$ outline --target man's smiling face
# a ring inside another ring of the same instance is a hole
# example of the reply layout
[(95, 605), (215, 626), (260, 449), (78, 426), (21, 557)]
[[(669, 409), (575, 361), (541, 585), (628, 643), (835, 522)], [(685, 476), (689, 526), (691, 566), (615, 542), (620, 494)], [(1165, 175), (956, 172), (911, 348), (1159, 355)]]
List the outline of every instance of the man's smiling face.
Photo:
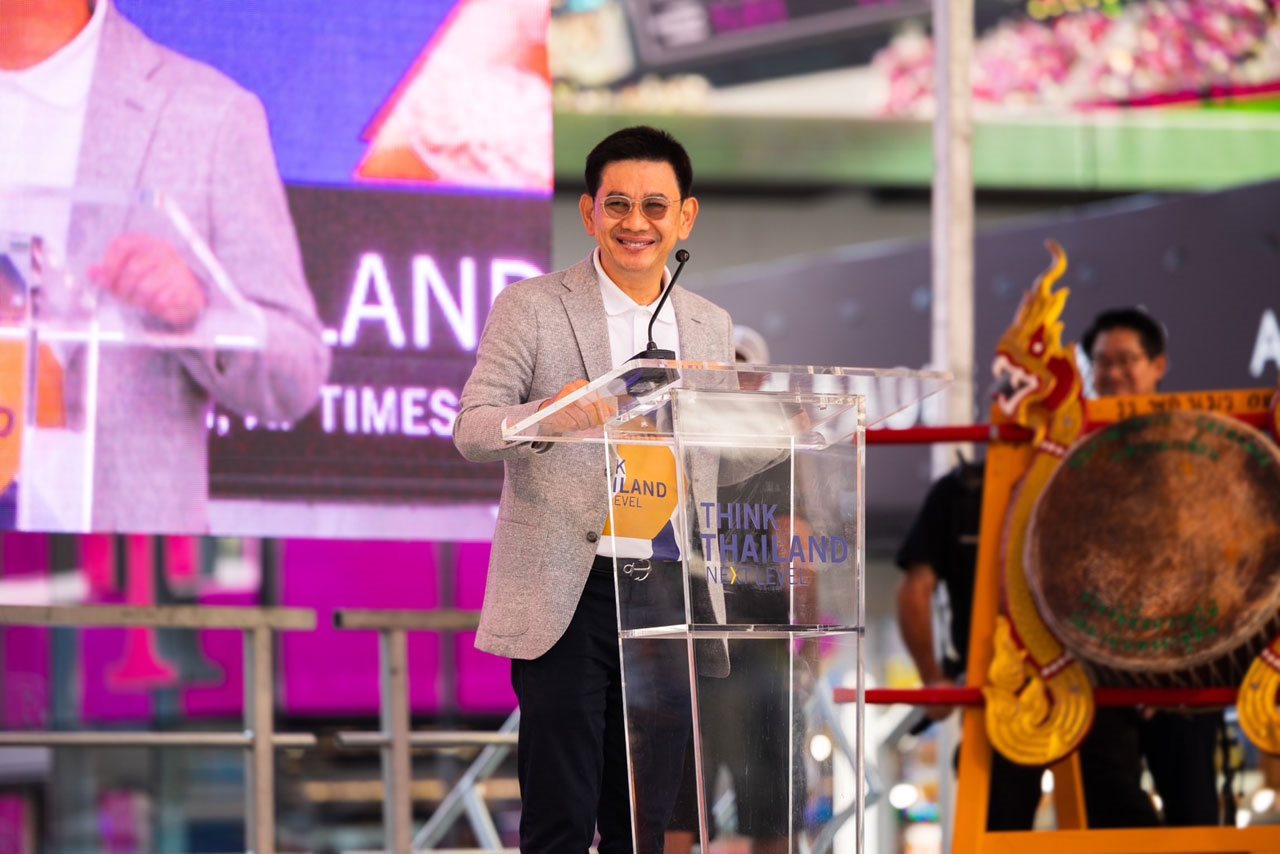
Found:
[[(691, 232), (698, 208), (696, 198), (681, 199), (677, 177), (670, 164), (664, 161), (622, 160), (608, 164), (602, 172), (599, 190), (594, 198), (585, 194), (580, 198), (580, 209), (586, 233), (595, 238), (600, 247), (601, 264), (610, 279), (639, 302), (647, 302), (657, 297), (667, 259), (679, 240), (687, 238)], [(630, 200), (630, 211), (622, 216), (610, 211), (610, 207), (625, 207), (617, 202), (617, 196)], [(669, 203), (663, 215), (656, 215), (660, 199)], [(613, 205), (606, 203), (615, 196)]]

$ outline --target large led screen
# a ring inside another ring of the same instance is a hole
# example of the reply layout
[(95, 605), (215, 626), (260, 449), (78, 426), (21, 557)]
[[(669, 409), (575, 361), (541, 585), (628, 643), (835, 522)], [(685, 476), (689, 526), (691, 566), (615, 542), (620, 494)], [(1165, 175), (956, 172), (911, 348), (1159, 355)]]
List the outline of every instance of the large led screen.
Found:
[(551, 97), (546, 48), (548, 0), (373, 0), (361, 4), (279, 0), (240, 4), (104, 0), (88, 8), (74, 38), (41, 63), (5, 70), (0, 95), (7, 107), (0, 185), (0, 528), (27, 530), (422, 539), (488, 537), (501, 469), (464, 463), (450, 441), (461, 391), (492, 301), (505, 286), (549, 267), (552, 175)]
[[(554, 5), (550, 37), (561, 144), (581, 126), (584, 137), (594, 133), (597, 118), (616, 114), (665, 115), (682, 137), (693, 141), (694, 162), (704, 162), (699, 136), (706, 133), (719, 179), (749, 184), (929, 186), (933, 175), (931, 119), (935, 113), (935, 47), (930, 3), (911, 0), (561, 0)], [(1280, 175), (1273, 152), (1280, 129), (1280, 3), (1267, 0), (974, 0), (971, 62), (974, 182), (980, 188), (1128, 191), (1210, 189), (1272, 179)]]

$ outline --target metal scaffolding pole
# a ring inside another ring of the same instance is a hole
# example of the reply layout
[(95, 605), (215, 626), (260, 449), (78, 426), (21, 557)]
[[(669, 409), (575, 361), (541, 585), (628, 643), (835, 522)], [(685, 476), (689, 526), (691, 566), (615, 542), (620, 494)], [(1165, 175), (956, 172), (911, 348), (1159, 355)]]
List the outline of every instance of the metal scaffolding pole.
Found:
[[(932, 290), (931, 355), (934, 369), (949, 371), (956, 377), (947, 395), (947, 407), (942, 423), (957, 425), (973, 423), (975, 368), (974, 345), (974, 197), (972, 163), (973, 132), (970, 79), (974, 14), (973, 0), (933, 0), (934, 66), (936, 108), (933, 127), (932, 242)], [(934, 476), (942, 474), (953, 464), (956, 445), (934, 447)]]
[[(968, 424), (973, 422), (975, 368), (974, 361), (974, 200), (972, 166), (972, 120), (970, 75), (974, 22), (974, 0), (933, 0), (935, 107), (933, 132), (932, 237), (932, 319), (931, 350), (934, 369), (950, 371), (956, 379), (948, 391), (944, 424)], [(939, 797), (943, 831), (943, 850), (950, 852), (955, 808), (955, 781), (942, 762)], [(952, 466), (957, 449), (972, 457), (971, 445), (935, 445), (932, 450), (933, 476), (939, 476)], [(951, 757), (958, 740), (958, 725), (951, 723), (941, 727), (940, 756)]]

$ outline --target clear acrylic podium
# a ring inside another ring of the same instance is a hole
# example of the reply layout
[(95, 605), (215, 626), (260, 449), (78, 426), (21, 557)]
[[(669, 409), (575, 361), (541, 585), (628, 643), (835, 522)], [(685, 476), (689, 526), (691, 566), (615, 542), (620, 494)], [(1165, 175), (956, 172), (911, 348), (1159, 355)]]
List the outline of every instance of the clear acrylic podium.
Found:
[[(863, 584), (864, 430), (906, 407), (918, 404), (949, 381), (945, 373), (638, 360), (621, 367), (506, 431), (509, 441), (603, 443), (610, 500), (604, 543), (614, 559), (633, 821), (637, 854), (658, 851), (665, 832), (690, 832), (705, 853), (712, 838), (749, 837), (758, 851), (862, 851), (865, 771), (863, 765)], [(837, 708), (829, 701), (833, 687), (857, 687), (858, 703)]]
[[(110, 365), (110, 348), (141, 347), (171, 351), (177, 357), (185, 351), (263, 349), (266, 339), (266, 320), (260, 308), (246, 299), (237, 289), (207, 244), (171, 198), (158, 192), (0, 186), (0, 526), (32, 531), (83, 532), (91, 528), (100, 372)], [(205, 291), (206, 308), (189, 327), (173, 328), (119, 301), (95, 282), (96, 269), (116, 239), (137, 236), (160, 240), (177, 250)]]

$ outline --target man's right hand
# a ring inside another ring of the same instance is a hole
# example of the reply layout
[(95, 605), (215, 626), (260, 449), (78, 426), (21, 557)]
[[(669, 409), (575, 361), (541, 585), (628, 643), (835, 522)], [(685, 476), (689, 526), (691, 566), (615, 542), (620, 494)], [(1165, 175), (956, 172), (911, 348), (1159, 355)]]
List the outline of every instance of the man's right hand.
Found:
[[(584, 431), (604, 423), (616, 413), (613, 399), (602, 391), (595, 397), (589, 396), (565, 407), (547, 419), (546, 424), (548, 428), (557, 432)], [(589, 381), (579, 379), (566, 384), (556, 395), (539, 405), (538, 410), (541, 411), (586, 386)]]
[(144, 233), (132, 233), (118, 236), (108, 247), (102, 261), (88, 270), (90, 280), (122, 301), (176, 328), (184, 329), (194, 325), (207, 305), (207, 298), (203, 288), (176, 248), (162, 239)]

